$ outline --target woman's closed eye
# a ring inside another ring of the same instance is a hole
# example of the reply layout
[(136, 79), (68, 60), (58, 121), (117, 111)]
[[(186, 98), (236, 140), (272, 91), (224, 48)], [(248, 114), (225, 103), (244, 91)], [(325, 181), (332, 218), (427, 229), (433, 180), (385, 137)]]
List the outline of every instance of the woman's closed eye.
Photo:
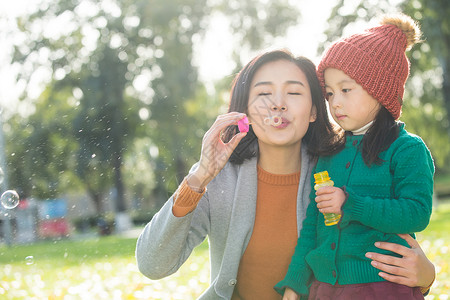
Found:
[(269, 92), (261, 92), (257, 94), (259, 95), (257, 96), (267, 96), (272, 94)]

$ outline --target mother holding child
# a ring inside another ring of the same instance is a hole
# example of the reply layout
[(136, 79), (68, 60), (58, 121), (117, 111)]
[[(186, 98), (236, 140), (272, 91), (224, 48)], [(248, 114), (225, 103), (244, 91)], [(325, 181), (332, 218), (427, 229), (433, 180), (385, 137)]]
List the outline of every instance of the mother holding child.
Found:
[[(294, 56), (286, 50), (278, 50), (262, 54), (254, 58), (238, 73), (233, 82), (228, 113), (218, 116), (211, 128), (204, 134), (199, 162), (193, 166), (176, 191), (143, 230), (137, 242), (136, 255), (139, 270), (150, 279), (160, 279), (175, 273), (187, 259), (194, 248), (208, 238), (210, 250), (211, 276), (210, 286), (198, 299), (282, 299), (273, 287), (285, 277), (297, 244), (310, 200), (311, 186), (311, 176), (319, 157), (326, 157), (336, 154), (343, 149), (347, 134), (333, 126), (329, 120), (322, 87), (316, 74), (316, 67), (308, 58)], [(375, 245), (379, 251), (375, 252), (373, 243), (362, 249), (375, 268), (379, 269), (380, 280), (413, 287), (420, 287), (422, 292), (426, 293), (434, 280), (434, 266), (427, 258), (416, 241), (409, 234), (402, 234), (403, 243), (394, 243), (381, 240)], [(248, 132), (239, 132), (237, 123), (247, 117), (251, 125)]]

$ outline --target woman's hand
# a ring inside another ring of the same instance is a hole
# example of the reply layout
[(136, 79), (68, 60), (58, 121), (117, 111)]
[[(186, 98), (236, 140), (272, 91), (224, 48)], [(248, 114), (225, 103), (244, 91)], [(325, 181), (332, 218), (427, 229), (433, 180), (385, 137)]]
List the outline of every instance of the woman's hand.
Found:
[(231, 125), (236, 125), (238, 121), (245, 117), (245, 114), (237, 112), (230, 112), (230, 113), (219, 115), (212, 126), (205, 134), (202, 141), (202, 149), (198, 168), (188, 176), (187, 181), (188, 184), (192, 189), (200, 191), (216, 176), (225, 165), (234, 150), (242, 138), (247, 134), (244, 132), (236, 134), (228, 143), (224, 143), (221, 139), (220, 135), (224, 129)]
[(379, 242), (375, 243), (375, 246), (381, 249), (388, 250), (403, 256), (401, 257), (397, 257), (370, 252), (366, 253), (366, 257), (372, 259), (371, 264), (376, 268), (382, 271), (378, 274), (388, 281), (405, 285), (411, 287), (427, 287), (431, 285), (435, 278), (435, 269), (433, 264), (428, 259), (422, 250), (418, 242), (409, 235), (407, 234), (399, 234), (399, 236), (407, 241), (411, 248), (406, 247), (398, 244), (385, 242)]
[(283, 296), (282, 300), (299, 300), (300, 298), (300, 297), (296, 292), (289, 288), (286, 288)]

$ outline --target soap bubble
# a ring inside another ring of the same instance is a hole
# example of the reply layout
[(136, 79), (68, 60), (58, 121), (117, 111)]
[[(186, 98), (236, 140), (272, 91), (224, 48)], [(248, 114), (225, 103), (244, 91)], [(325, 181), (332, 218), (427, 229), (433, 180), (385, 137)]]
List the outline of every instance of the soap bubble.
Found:
[(27, 265), (32, 265), (34, 262), (34, 257), (32, 256), (27, 256), (25, 259)]
[(269, 116), (265, 118), (264, 119), (264, 123), (265, 125), (278, 126), (282, 124), (282, 118), (279, 116)]
[(19, 197), (18, 193), (14, 190), (7, 190), (1, 195), (0, 200), (1, 203), (4, 208), (8, 209), (12, 209), (18, 206), (19, 202)]

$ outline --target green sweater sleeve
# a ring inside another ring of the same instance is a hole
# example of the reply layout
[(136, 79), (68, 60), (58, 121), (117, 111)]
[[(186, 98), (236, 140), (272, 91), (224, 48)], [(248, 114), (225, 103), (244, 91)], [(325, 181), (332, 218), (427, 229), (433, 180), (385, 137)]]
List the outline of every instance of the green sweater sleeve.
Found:
[[(309, 293), (309, 286), (313, 275), (310, 267), (306, 262), (306, 256), (310, 251), (316, 247), (316, 231), (318, 210), (315, 201), (311, 200), (311, 201), (308, 206), (306, 214), (294, 254), (290, 264), (286, 275), (284, 279), (275, 285), (275, 290), (282, 295), (283, 295), (286, 288), (289, 288), (295, 291), (295, 292), (303, 297)], [(315, 191), (313, 190), (310, 198), (315, 199)]]
[(343, 213), (342, 219), (339, 227), (344, 228), (352, 221), (357, 221), (365, 225), (387, 233), (409, 233), (422, 231), (428, 225), (431, 214), (432, 204), (434, 166), (431, 156), (425, 144), (417, 139), (410, 140), (404, 143), (398, 143), (390, 156), (390, 171), (393, 176), (392, 191), (393, 198), (377, 198), (373, 196), (361, 196), (356, 194), (351, 187), (344, 188), (349, 195), (342, 209)]

